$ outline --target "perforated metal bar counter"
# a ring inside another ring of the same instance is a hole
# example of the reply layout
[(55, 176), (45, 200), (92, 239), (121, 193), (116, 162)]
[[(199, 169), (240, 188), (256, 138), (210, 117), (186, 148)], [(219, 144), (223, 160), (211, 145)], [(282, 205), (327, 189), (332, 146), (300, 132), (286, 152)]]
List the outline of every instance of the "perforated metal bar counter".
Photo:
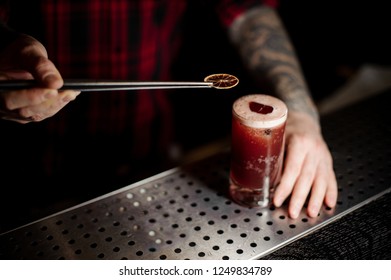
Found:
[[(326, 226), (343, 218), (348, 214), (365, 205), (372, 203), (391, 192), (391, 152), (390, 146), (391, 124), (388, 116), (387, 107), (390, 102), (390, 94), (383, 94), (377, 97), (333, 114), (322, 119), (324, 134), (333, 155), (339, 188), (339, 196), (337, 206), (333, 209), (323, 208), (317, 218), (307, 218), (304, 209), (297, 219), (290, 219), (287, 215), (286, 205), (280, 208), (250, 209), (239, 206), (231, 201), (227, 194), (229, 166), (229, 151), (225, 151), (195, 163), (170, 170), (30, 224), (5, 233), (0, 236), (0, 255), (2, 259), (256, 259), (265, 257), (287, 245), (295, 247), (295, 241), (320, 231)], [(388, 231), (386, 238), (391, 235)]]

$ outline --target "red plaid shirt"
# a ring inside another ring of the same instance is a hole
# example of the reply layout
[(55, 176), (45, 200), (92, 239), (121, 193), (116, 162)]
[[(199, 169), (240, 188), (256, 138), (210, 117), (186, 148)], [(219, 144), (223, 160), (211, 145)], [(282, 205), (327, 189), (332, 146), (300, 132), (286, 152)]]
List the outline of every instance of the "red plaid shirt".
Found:
[[(181, 23), (189, 1), (173, 0), (94, 0), (34, 0), (26, 1), (12, 0), (9, 14), (0, 9), (0, 15), (9, 18), (9, 25), (17, 30), (33, 35), (47, 47), (49, 57), (55, 64), (65, 78), (118, 79), (154, 81), (170, 80), (171, 65), (181, 44)], [(63, 161), (67, 154), (54, 152), (60, 147), (88, 147), (90, 142), (98, 154), (108, 147), (103, 146), (106, 141), (113, 140), (127, 149), (118, 151), (112, 146), (113, 153), (123, 153), (123, 162), (128, 158), (143, 159), (153, 152), (165, 150), (170, 141), (173, 130), (171, 106), (165, 91), (143, 91), (142, 93), (128, 92), (102, 93), (103, 92), (83, 93), (55, 116), (36, 126), (48, 126), (51, 132), (43, 152), (48, 167), (55, 172), (63, 167), (57, 164)], [(228, 26), (243, 10), (263, 2), (275, 7), (277, 0), (253, 1), (220, 0), (207, 2), (204, 6), (216, 8), (222, 25)], [(102, 160), (112, 160), (109, 155)]]

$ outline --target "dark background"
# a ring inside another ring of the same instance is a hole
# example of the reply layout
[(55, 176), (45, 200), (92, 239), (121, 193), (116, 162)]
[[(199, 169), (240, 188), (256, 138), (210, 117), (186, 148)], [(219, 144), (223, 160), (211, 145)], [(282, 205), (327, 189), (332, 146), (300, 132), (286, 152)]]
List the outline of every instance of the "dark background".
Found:
[(305, 74), (315, 100), (321, 100), (350, 78), (358, 66), (369, 63), (390, 67), (391, 61), (390, 51), (391, 43), (389, 39), (391, 23), (390, 11), (386, 6), (387, 1), (331, 1), (281, 0), (280, 13), (290, 36), (295, 46)]

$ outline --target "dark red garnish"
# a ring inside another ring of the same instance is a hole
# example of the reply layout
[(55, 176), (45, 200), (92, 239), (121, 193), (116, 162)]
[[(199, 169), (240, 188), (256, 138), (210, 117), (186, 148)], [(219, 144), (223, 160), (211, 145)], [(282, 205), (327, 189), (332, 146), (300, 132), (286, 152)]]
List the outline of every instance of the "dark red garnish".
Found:
[(273, 107), (259, 103), (251, 101), (249, 105), (251, 111), (256, 112), (254, 113), (264, 114), (268, 114), (272, 112), (273, 112)]

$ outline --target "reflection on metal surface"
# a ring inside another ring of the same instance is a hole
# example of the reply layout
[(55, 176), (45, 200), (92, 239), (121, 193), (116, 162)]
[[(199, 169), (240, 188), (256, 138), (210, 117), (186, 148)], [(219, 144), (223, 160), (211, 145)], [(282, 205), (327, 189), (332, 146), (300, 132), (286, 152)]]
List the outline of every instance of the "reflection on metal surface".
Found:
[[(332, 150), (339, 187), (339, 195), (337, 207), (333, 209), (324, 208), (317, 218), (307, 218), (304, 210), (297, 219), (291, 219), (287, 216), (286, 205), (280, 208), (254, 209), (245, 208), (234, 203), (227, 197), (229, 165), (229, 152), (222, 153), (191, 165), (171, 170), (33, 223), (6, 233), (0, 236), (0, 258), (5, 259), (257, 259), (335, 220), (380, 196), (390, 190), (391, 151), (388, 146), (391, 132), (390, 124), (378, 121), (383, 117), (382, 110), (372, 110), (370, 119), (362, 116), (361, 109), (356, 107), (340, 114), (336, 114), (324, 120), (325, 136)], [(366, 104), (365, 110), (371, 110), (370, 104)]]

